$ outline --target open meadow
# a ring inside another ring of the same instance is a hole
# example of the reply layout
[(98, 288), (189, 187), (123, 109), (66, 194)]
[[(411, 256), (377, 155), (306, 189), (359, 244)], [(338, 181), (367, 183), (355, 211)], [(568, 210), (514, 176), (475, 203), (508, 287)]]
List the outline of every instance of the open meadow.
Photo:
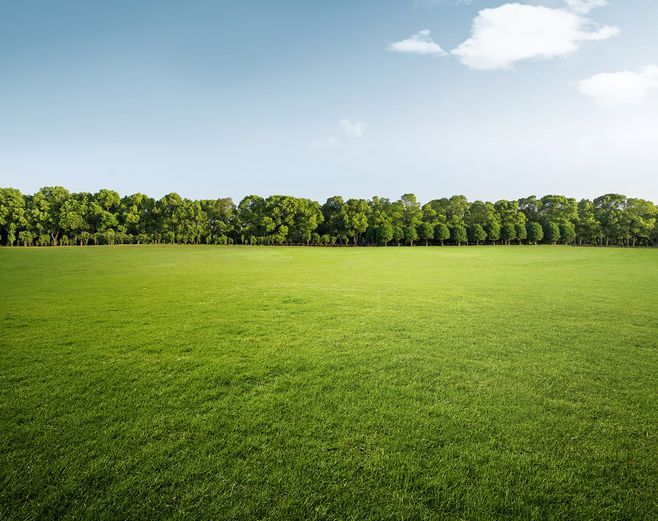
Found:
[(489, 518), (658, 519), (658, 250), (525, 246), (369, 248), (117, 246), (78, 248), (1, 248), (0, 262), (0, 519), (157, 519), (183, 517), (217, 519), (485, 519)]

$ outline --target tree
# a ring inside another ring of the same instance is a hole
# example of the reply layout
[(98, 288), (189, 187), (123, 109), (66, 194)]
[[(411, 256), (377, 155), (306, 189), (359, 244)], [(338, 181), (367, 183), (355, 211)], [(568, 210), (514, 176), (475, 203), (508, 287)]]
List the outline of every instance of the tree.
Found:
[(31, 201), (30, 216), (39, 235), (39, 242), (43, 244), (43, 236), (48, 235), (53, 245), (56, 246), (60, 235), (62, 231), (60, 219), (63, 205), (69, 199), (70, 195), (69, 191), (62, 187), (42, 187), (34, 196)]
[(517, 237), (516, 228), (513, 223), (507, 222), (502, 226), (501, 231), (501, 238), (505, 244), (509, 245), (511, 241), (515, 240)]
[(537, 222), (532, 221), (527, 224), (527, 238), (530, 244), (537, 244), (541, 242), (544, 237), (544, 233), (541, 224)]
[(447, 239), (457, 245), (501, 240), (506, 244), (516, 241), (535, 244), (544, 241), (555, 244), (616, 244), (630, 246), (658, 244), (658, 207), (652, 202), (617, 194), (606, 194), (592, 201), (585, 199), (579, 201), (559, 195), (533, 196), (517, 201), (501, 199), (494, 204), (484, 201), (469, 203), (463, 195), (429, 201), (421, 207), (413, 194), (405, 194), (398, 200), (376, 197), (343, 201), (340, 196), (330, 197), (322, 207), (314, 200), (283, 195), (273, 195), (265, 198), (255, 195), (245, 197), (237, 207), (228, 198), (192, 200), (171, 192), (157, 201), (143, 194), (134, 194), (121, 198), (116, 191), (101, 189), (96, 194), (70, 193), (63, 187), (44, 187), (33, 195), (24, 195), (12, 188), (0, 188), (0, 239), (4, 245), (130, 244), (134, 243), (257, 244), (387, 245), (391, 242), (413, 245), (420, 239), (428, 246), (432, 240), (443, 245)]
[(582, 245), (584, 243), (592, 244), (600, 239), (601, 235), (601, 227), (595, 216), (593, 202), (583, 198), (577, 205), (577, 216), (575, 224), (575, 229), (578, 243)]
[(516, 239), (518, 240), (519, 244), (522, 244), (522, 241), (526, 240), (528, 237), (527, 227), (526, 224), (520, 224), (520, 223), (516, 225)]
[(459, 246), (463, 243), (468, 244), (468, 238), (467, 231), (466, 227), (460, 224), (456, 224), (458, 225), (454, 225), (451, 231), (451, 238), (453, 242)]
[(486, 232), (483, 227), (479, 224), (475, 224), (468, 227), (468, 234), (470, 242), (479, 245), (479, 243), (486, 240), (487, 236)]
[(656, 218), (658, 214), (654, 205), (650, 202), (643, 199), (629, 198), (625, 209), (624, 224), (623, 228), (628, 230), (630, 236), (631, 246), (636, 246), (637, 242), (646, 243), (650, 242), (651, 236), (656, 224)]
[(323, 224), (320, 229), (320, 232), (338, 238), (347, 244), (348, 238), (345, 205), (342, 197), (338, 196), (334, 196), (329, 198), (321, 208), (323, 216)]
[(405, 231), (402, 225), (400, 224), (395, 224), (397, 225), (393, 225), (393, 240), (396, 242), (397, 246), (400, 246), (402, 240), (403, 241), (405, 237)]
[(547, 241), (554, 245), (560, 240), (560, 229), (559, 225), (553, 222), (548, 222), (544, 227), (544, 236)]
[(497, 220), (492, 220), (487, 224), (486, 229), (486, 234), (488, 238), (494, 245), (500, 240), (501, 236), (501, 223)]
[(34, 238), (33, 234), (28, 231), (24, 230), (18, 233), (20, 242), (25, 246), (32, 246)]
[(434, 227), (431, 223), (427, 222), (421, 222), (419, 229), (419, 234), (420, 238), (424, 240), (427, 247), (430, 240), (434, 239)]
[[(89, 212), (88, 203), (86, 198), (86, 194), (74, 194), (62, 204), (60, 215), (60, 225), (63, 232), (66, 233), (75, 240), (76, 240), (83, 231), (87, 231), (89, 228), (87, 217)], [(82, 245), (82, 240), (79, 244)]]
[(576, 237), (575, 225), (570, 222), (566, 222), (559, 225), (559, 231), (562, 243), (566, 245), (570, 245), (574, 244)]
[(445, 224), (440, 222), (436, 225), (434, 238), (440, 242), (441, 246), (443, 246), (445, 241), (450, 239), (450, 230)]
[(391, 212), (391, 202), (386, 198), (380, 198), (375, 196), (368, 203), (370, 207), (368, 229), (366, 232), (366, 239), (369, 244), (378, 244), (386, 246), (393, 238), (393, 226)]
[[(478, 225), (482, 228), (486, 236), (495, 244), (500, 238), (500, 225), (501, 219), (496, 210), (495, 206), (489, 202), (475, 201), (467, 209), (464, 216), (464, 220), (472, 234), (482, 236), (478, 229), (477, 233), (474, 231)], [(471, 240), (471, 242), (480, 242), (487, 238), (476, 241)]]
[(106, 239), (102, 239), (107, 244), (107, 237), (111, 237), (114, 242), (114, 234), (107, 234), (111, 229), (113, 233), (119, 230), (119, 210), (121, 202), (121, 198), (117, 192), (110, 190), (102, 189), (92, 197), (89, 203), (89, 214), (92, 227)]
[(219, 198), (211, 200), (201, 200), (201, 207), (207, 217), (207, 228), (206, 232), (207, 236), (211, 238), (211, 242), (214, 243), (218, 240), (226, 240), (228, 236), (235, 234), (236, 214), (236, 209), (231, 198)]
[(569, 222), (574, 223), (578, 216), (576, 200), (559, 195), (548, 195), (541, 198), (540, 205), (541, 219), (542, 223), (554, 222), (558, 225)]
[(238, 222), (237, 226), (239, 235), (243, 244), (254, 244), (256, 238), (263, 235), (269, 227), (264, 221), (265, 200), (261, 196), (251, 195), (242, 199), (238, 206), (237, 214)]
[(324, 220), (320, 205), (316, 202), (309, 199), (299, 198), (295, 200), (295, 211), (292, 217), (292, 224), (289, 233), (293, 243), (308, 244), (311, 239), (312, 234)]
[(12, 246), (16, 239), (16, 234), (28, 226), (27, 212), (26, 207), (26, 200), (19, 190), (11, 188), (0, 188), (0, 237), (6, 238), (6, 245)]
[(127, 233), (137, 236), (156, 232), (159, 227), (157, 222), (158, 216), (156, 210), (155, 200), (147, 195), (139, 193), (136, 193), (121, 199), (119, 214), (119, 221)]
[(597, 198), (593, 201), (594, 210), (594, 214), (601, 227), (602, 232), (605, 239), (605, 244), (608, 245), (612, 242), (619, 242), (626, 234), (623, 228), (623, 214), (626, 204), (626, 196), (619, 194), (607, 194)]
[(163, 197), (157, 202), (159, 221), (158, 229), (159, 229), (165, 242), (173, 243), (181, 240), (183, 235), (182, 222), (185, 211), (183, 207), (184, 202), (180, 195), (176, 193), (169, 193)]
[(414, 194), (406, 194), (401, 197), (400, 201), (402, 206), (405, 235), (406, 241), (412, 246), (419, 237), (419, 229), (421, 222), (422, 211), (418, 203)]
[(389, 222), (385, 222), (378, 226), (376, 236), (376, 242), (385, 246), (393, 239), (394, 235), (394, 230), (392, 224)]
[(404, 237), (407, 243), (411, 246), (413, 246), (415, 241), (419, 239), (418, 231), (416, 227), (409, 225), (405, 225), (403, 229), (404, 231)]
[(343, 208), (344, 212), (344, 220), (346, 233), (353, 241), (354, 245), (359, 245), (362, 234), (367, 230), (368, 222), (368, 217), (370, 210), (368, 203), (362, 199), (349, 199), (345, 204)]
[(535, 195), (519, 199), (518, 202), (518, 208), (525, 216), (527, 221), (532, 221), (537, 222), (541, 221), (541, 203)]

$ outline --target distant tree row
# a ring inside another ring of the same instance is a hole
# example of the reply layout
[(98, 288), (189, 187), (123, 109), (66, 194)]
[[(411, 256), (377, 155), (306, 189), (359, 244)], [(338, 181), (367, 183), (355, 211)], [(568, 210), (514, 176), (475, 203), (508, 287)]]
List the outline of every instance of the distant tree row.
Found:
[(0, 189), (0, 245), (39, 246), (146, 243), (357, 246), (376, 245), (393, 245), (540, 244), (647, 246), (658, 245), (658, 206), (651, 202), (618, 194), (607, 194), (592, 200), (581, 200), (555, 195), (489, 202), (478, 201), (468, 202), (465, 196), (436, 199), (421, 205), (413, 194), (407, 194), (394, 201), (384, 198), (342, 200), (340, 196), (331, 197), (322, 205), (309, 199), (277, 195), (265, 198), (253, 195), (246, 197), (236, 206), (231, 199), (189, 200), (173, 192), (158, 200), (139, 193), (122, 197), (115, 191), (103, 189), (96, 193), (72, 193), (62, 187), (44, 187), (33, 195), (25, 195), (13, 188)]

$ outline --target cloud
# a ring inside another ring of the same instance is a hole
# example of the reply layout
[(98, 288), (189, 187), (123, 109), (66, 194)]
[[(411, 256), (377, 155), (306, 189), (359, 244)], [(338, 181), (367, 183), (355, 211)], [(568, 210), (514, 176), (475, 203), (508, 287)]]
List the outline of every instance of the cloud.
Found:
[(607, 0), (565, 0), (568, 7), (574, 12), (580, 14), (586, 14), (594, 9), (606, 6), (608, 4)]
[(529, 59), (549, 59), (567, 55), (577, 50), (581, 42), (603, 40), (619, 35), (619, 28), (603, 25), (599, 25), (587, 18), (565, 9), (558, 9), (514, 3), (510, 3), (494, 8), (481, 10), (474, 20), (470, 37), (455, 49), (451, 51), (464, 65), (477, 70), (512, 69), (516, 62)]
[(317, 139), (310, 144), (310, 149), (316, 151), (320, 151), (332, 149), (336, 148), (340, 146), (339, 140), (335, 137), (331, 136), (332, 137)]
[[(342, 118), (339, 122), (340, 127), (349, 137), (359, 139), (363, 137), (368, 127), (367, 123), (362, 121), (352, 121), (346, 118)], [(317, 139), (310, 143), (309, 148), (314, 151), (322, 151), (335, 149), (341, 146), (341, 140), (334, 136), (329, 136), (331, 137)]]
[(430, 30), (425, 29), (420, 31), (406, 39), (392, 43), (388, 45), (388, 50), (392, 52), (426, 55), (441, 56), (447, 55), (447, 53), (436, 43), (432, 40)]
[(357, 138), (361, 138), (366, 131), (368, 126), (366, 122), (360, 121), (355, 121), (353, 122), (348, 119), (344, 118), (340, 121), (340, 126), (349, 136)]
[(612, 73), (601, 73), (578, 82), (577, 86), (581, 93), (594, 99), (604, 104), (615, 105), (633, 103), (638, 103), (645, 99), (651, 90), (658, 89), (658, 66), (649, 65), (634, 71), (623, 71)]

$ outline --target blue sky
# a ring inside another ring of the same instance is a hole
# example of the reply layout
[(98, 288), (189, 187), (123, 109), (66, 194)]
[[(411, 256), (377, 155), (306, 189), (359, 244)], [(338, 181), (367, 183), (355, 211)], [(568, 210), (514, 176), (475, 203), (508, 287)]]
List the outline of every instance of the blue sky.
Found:
[(518, 3), (484, 0), (222, 1), (4, 1), (0, 1), (0, 184), (31, 192), (44, 185), (63, 185), (75, 191), (95, 191), (102, 187), (160, 196), (173, 190), (189, 198), (283, 193), (322, 199), (332, 195), (394, 197), (413, 191), (422, 201), (457, 193), (490, 200), (551, 193), (590, 197), (613, 191), (658, 200), (658, 2), (651, 0), (548, 0)]

